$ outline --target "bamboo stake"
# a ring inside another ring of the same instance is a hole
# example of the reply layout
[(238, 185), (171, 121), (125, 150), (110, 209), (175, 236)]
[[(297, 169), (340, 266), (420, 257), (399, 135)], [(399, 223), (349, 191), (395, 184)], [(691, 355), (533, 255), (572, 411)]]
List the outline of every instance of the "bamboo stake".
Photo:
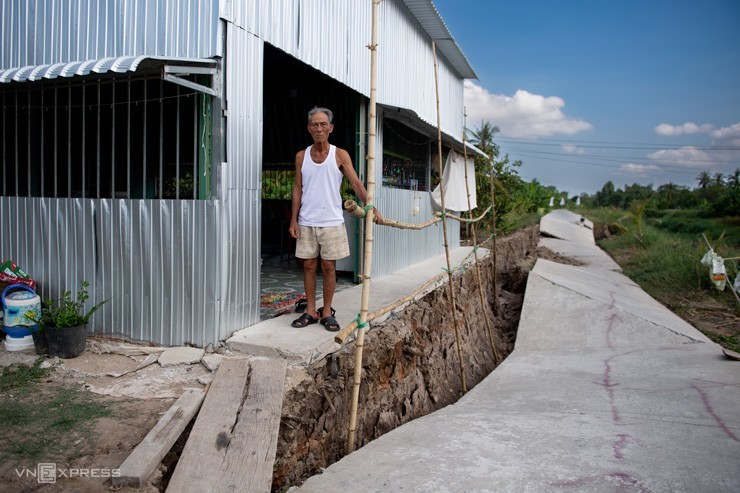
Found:
[(490, 174), (490, 187), (493, 212), (492, 217), (493, 221), (493, 243), (492, 247), (493, 251), (492, 257), (493, 261), (492, 272), (492, 276), (494, 307), (494, 314), (498, 315), (499, 308), (497, 292), (497, 256), (496, 239), (497, 235), (496, 228), (495, 201), (494, 174), (493, 157), (492, 155), (490, 158), (491, 169)]
[[(493, 328), (488, 316), (488, 312), (485, 308), (486, 305), (483, 294), (483, 286), (481, 278), (479, 261), (477, 251), (478, 248), (475, 221), (472, 220), (473, 214), (470, 196), (470, 189), (468, 181), (467, 164), (467, 146), (465, 145), (466, 139), (466, 114), (464, 114), (463, 136), (462, 137), (463, 143), (464, 173), (467, 197), (468, 211), (472, 222), (471, 226), (473, 238), (473, 249), (475, 260), (475, 268), (481, 309), (485, 320), (488, 337), (494, 360), (494, 364), (497, 365), (499, 361), (498, 355), (493, 338)], [(481, 217), (482, 218), (491, 208), (490, 206)]]
[(347, 453), (353, 453), (355, 442), (359, 393), (361, 382), (363, 349), (367, 320), (370, 290), (370, 281), (372, 262), (373, 228), (373, 210), (372, 205), (375, 189), (375, 156), (377, 125), (376, 111), (377, 49), (377, 21), (378, 7), (381, 0), (372, 0), (372, 34), (371, 43), (368, 47), (371, 53), (371, 78), (370, 91), (367, 166), (367, 191), (365, 227), (365, 247), (363, 269), (363, 280), (361, 304), (361, 309), (358, 322), (359, 329), (355, 347), (354, 377), (351, 409), (348, 433)]
[(446, 254), (447, 270), (449, 277), (449, 288), (450, 300), (458, 354), (460, 369), (461, 384), (463, 393), (467, 393), (467, 388), (464, 370), (461, 347), (461, 339), (458, 324), (455, 297), (454, 279), (451, 268), (447, 228), (445, 216), (446, 212), (444, 193), (442, 153), (439, 89), (438, 84), (437, 66), (436, 43), (432, 41), (434, 67), (437, 120), (438, 139), (437, 140), (440, 183), (440, 191), (442, 211), (442, 219), (444, 239), (444, 245)]

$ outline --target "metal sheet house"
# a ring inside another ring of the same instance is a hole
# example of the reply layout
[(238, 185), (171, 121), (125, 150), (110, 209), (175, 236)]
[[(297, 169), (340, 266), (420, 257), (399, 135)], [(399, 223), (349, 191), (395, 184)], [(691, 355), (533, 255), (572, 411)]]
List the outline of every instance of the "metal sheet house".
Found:
[[(5, 0), (0, 7), (0, 90), (1, 116), (0, 257), (17, 261), (40, 283), (43, 298), (57, 297), (64, 288), (74, 289), (81, 279), (88, 280), (94, 300), (111, 299), (92, 320), (91, 331), (168, 345), (215, 343), (259, 320), (260, 256), (266, 241), (278, 241), (284, 229), (286, 198), (276, 184), (291, 167), (295, 152), (311, 143), (305, 127), (307, 111), (315, 105), (331, 107), (336, 115), (333, 143), (350, 151), (361, 178), (365, 176), (371, 0)], [(436, 107), (431, 40), (438, 44), (442, 127), (447, 145), (458, 145), (463, 129), (463, 79), (476, 77), (430, 0), (385, 0), (380, 4), (377, 177), (376, 202), (386, 216), (413, 223), (431, 215), (427, 192), (433, 179), (430, 163), (436, 150)], [(444, 251), (441, 228), (433, 227), (420, 232), (376, 228), (374, 276), (379, 277)], [(353, 256), (338, 268), (358, 271), (360, 239), (353, 241)], [(459, 228), (452, 224), (450, 242), (459, 243)], [(347, 217), (348, 229), (357, 236), (356, 220)]]

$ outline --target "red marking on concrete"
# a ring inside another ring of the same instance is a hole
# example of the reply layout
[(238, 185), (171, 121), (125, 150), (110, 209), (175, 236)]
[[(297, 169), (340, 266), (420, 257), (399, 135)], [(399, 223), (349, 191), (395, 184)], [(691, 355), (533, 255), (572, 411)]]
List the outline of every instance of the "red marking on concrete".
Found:
[(620, 385), (611, 381), (611, 370), (610, 361), (617, 356), (614, 356), (604, 361), (604, 366), (605, 368), (601, 384), (606, 390), (612, 412), (612, 421), (617, 424), (621, 422), (621, 420), (615, 401), (614, 387)]
[(627, 446), (629, 438), (632, 438), (627, 434), (618, 434), (618, 439), (612, 446), (614, 453), (614, 457), (617, 459), (621, 459), (625, 456), (622, 451)]
[(710, 401), (708, 396), (705, 391), (695, 384), (692, 384), (692, 387), (699, 395), (705, 408), (707, 411), (717, 423), (722, 431), (726, 434), (733, 440), (740, 443), (740, 439), (729, 429), (720, 416), (716, 414)]

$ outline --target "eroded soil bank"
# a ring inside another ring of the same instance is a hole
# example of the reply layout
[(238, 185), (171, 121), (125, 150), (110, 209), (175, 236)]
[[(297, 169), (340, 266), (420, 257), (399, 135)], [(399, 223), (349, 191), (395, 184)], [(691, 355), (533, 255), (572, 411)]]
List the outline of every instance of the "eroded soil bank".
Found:
[[(362, 380), (357, 421), (356, 449), (400, 425), (457, 401), (462, 395), (461, 372), (448, 287), (444, 284), (380, 325), (372, 327), (365, 337)], [(354, 343), (349, 343), (342, 350), (306, 369), (294, 370), (284, 400), (273, 483), (274, 491), (298, 484), (345, 456), (354, 372)], [(538, 227), (532, 227), (504, 238), (498, 238), (496, 246), (496, 282), (492, 283), (493, 271), (493, 255), (480, 262), (485, 305), (482, 310), (475, 268), (455, 273), (457, 324), (460, 333), (463, 368), (468, 389), (472, 388), (493, 370), (513, 349), (528, 274), (537, 258)], [(496, 359), (491, 347), (485, 315), (491, 320)]]

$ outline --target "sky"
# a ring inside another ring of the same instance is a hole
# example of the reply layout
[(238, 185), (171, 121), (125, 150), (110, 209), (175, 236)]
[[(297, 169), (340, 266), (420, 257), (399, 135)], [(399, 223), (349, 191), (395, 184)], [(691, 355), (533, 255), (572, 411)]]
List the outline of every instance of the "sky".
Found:
[(500, 129), (493, 139), (511, 159), (523, 161), (518, 174), (527, 181), (534, 179), (572, 195), (595, 193), (609, 180), (618, 188), (635, 183), (656, 187), (669, 182), (695, 189), (699, 172), (730, 174), (740, 167), (740, 0), (432, 0), (446, 24), (479, 78), (465, 81), (466, 128), (477, 130), (486, 121)]

